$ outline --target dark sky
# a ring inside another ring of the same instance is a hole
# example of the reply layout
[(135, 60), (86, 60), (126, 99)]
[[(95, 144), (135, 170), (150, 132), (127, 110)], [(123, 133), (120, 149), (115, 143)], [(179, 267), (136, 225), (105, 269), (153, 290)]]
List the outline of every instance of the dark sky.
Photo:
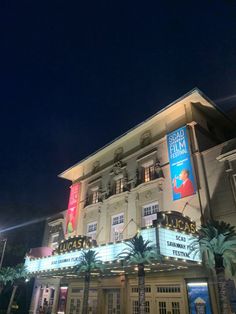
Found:
[(69, 183), (56, 177), (59, 173), (133, 126), (196, 86), (203, 90), (209, 97), (215, 100), (230, 96), (229, 101), (219, 104), (226, 109), (232, 105), (236, 91), (236, 1), (127, 1), (123, 3), (119, 1), (102, 2), (98, 1), (22, 1), (2, 0), (0, 6), (0, 78), (1, 86), (0, 99), (1, 109), (0, 198), (1, 226), (8, 226), (31, 218), (40, 217), (66, 208), (69, 194)]

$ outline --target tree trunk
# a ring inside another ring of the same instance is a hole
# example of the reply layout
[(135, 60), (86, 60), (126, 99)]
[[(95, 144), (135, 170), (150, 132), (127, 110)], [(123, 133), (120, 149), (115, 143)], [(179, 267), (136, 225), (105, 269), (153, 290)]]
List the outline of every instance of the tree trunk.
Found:
[(2, 292), (4, 287), (1, 283), (0, 286), (0, 295)]
[(7, 314), (11, 314), (11, 310), (15, 295), (16, 291), (18, 287), (19, 286), (15, 285), (14, 284), (11, 296), (8, 307), (7, 312)]
[(85, 275), (84, 287), (83, 300), (82, 314), (88, 314), (88, 307), (89, 295), (90, 279), (90, 272), (87, 272)]
[(223, 314), (227, 314), (229, 313), (228, 300), (226, 285), (226, 283), (224, 269), (223, 267), (219, 267), (221, 268), (216, 268), (217, 283), (219, 300), (220, 309), (220, 313)]
[(138, 283), (139, 301), (139, 314), (145, 314), (145, 277), (144, 264), (138, 264)]

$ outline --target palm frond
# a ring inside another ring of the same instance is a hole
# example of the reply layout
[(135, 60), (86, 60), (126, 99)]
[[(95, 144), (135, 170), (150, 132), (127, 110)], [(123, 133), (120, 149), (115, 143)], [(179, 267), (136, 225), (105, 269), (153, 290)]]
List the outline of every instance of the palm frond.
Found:
[(205, 265), (211, 268), (216, 267), (216, 259), (220, 257), (223, 261), (224, 266), (227, 270), (231, 274), (235, 273), (236, 255), (236, 234), (235, 227), (225, 222), (221, 221), (216, 221), (212, 220), (201, 226), (200, 230), (198, 232), (199, 238), (194, 241), (190, 247), (191, 253), (192, 251), (196, 255), (198, 250), (202, 258)]
[(102, 271), (103, 271), (104, 267), (104, 266), (101, 260), (99, 260), (97, 256), (99, 254), (93, 250), (89, 250), (87, 251), (82, 251), (81, 256), (80, 256), (78, 265), (76, 267), (75, 271), (78, 273), (85, 272), (89, 272), (96, 269)]
[(151, 241), (143, 239), (142, 235), (140, 235), (136, 234), (134, 237), (125, 243), (127, 247), (116, 257), (125, 261), (129, 264), (143, 264), (147, 263), (148, 264), (155, 260), (160, 260), (161, 256), (158, 251), (156, 247), (151, 244)]

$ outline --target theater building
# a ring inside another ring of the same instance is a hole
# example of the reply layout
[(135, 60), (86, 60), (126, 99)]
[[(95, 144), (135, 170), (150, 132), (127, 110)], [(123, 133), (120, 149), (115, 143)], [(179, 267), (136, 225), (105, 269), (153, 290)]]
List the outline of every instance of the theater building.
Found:
[(196, 229), (204, 219), (211, 217), (228, 221), (236, 225), (235, 209), (236, 193), (236, 147), (234, 139), (235, 127), (232, 121), (226, 116), (199, 89), (194, 89), (110, 143), (63, 172), (58, 176), (71, 182), (68, 209), (49, 219), (46, 224), (43, 246), (51, 249), (50, 253), (38, 255), (31, 252), (26, 259), (26, 267), (35, 277), (35, 282), (30, 313), (35, 314), (45, 301), (53, 314), (81, 314), (83, 293), (83, 275), (76, 275), (74, 269), (82, 250), (90, 246), (98, 252), (99, 257), (105, 264), (105, 271), (101, 274), (93, 272), (89, 300), (89, 313), (108, 314), (138, 313), (138, 288), (136, 267), (122, 264), (117, 255), (124, 249), (126, 240), (131, 238), (138, 232), (155, 245), (162, 255), (162, 259), (146, 266), (146, 313), (171, 314), (218, 313), (217, 296), (211, 272), (202, 266), (199, 255), (189, 252), (189, 246), (196, 235)]

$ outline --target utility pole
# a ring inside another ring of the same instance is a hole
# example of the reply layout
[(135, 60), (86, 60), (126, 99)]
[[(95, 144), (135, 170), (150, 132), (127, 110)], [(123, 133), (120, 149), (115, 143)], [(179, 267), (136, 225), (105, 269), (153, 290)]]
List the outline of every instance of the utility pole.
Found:
[(3, 261), (6, 247), (7, 239), (6, 238), (4, 239), (0, 239), (1, 242), (4, 242), (3, 245), (1, 257), (0, 264), (0, 270), (2, 267)]

